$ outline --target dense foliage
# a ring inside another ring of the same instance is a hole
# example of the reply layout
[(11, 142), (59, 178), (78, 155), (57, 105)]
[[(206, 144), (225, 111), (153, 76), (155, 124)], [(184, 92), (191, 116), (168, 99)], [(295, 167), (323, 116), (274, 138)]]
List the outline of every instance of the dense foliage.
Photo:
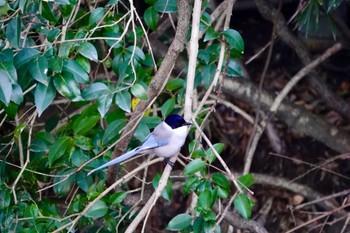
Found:
[[(119, 138), (129, 116), (139, 100), (147, 99), (146, 89), (161, 59), (155, 60), (149, 48), (147, 33), (157, 29), (160, 14), (177, 12), (176, 1), (147, 1), (148, 7), (141, 17), (132, 5), (114, 0), (93, 4), (88, 1), (24, 1), (2, 2), (0, 7), (2, 19), (0, 62), (0, 111), (2, 118), (0, 172), (1, 176), (0, 199), (0, 222), (2, 231), (39, 232), (53, 231), (70, 222), (71, 218), (79, 214), (85, 206), (105, 189), (105, 174), (102, 170), (88, 177), (87, 172), (110, 159), (111, 151), (109, 147)], [(229, 198), (232, 186), (223, 173), (208, 173), (207, 165), (217, 159), (211, 149), (198, 148), (194, 142), (190, 144), (193, 160), (184, 169), (187, 180), (184, 186), (183, 195), (194, 192), (199, 196), (195, 216), (180, 214), (169, 223), (168, 230), (192, 230), (198, 232), (213, 227), (216, 219), (216, 213), (211, 209), (216, 200)], [(214, 31), (204, 3), (200, 31), (206, 31), (198, 57), (198, 70), (194, 88), (208, 88), (214, 77), (221, 39), (226, 39), (230, 47), (230, 52), (226, 57), (225, 70), (229, 76), (240, 76), (241, 70), (235, 59), (242, 54), (244, 47), (242, 38), (238, 32), (232, 29), (221, 32)], [(131, 220), (123, 217), (130, 207), (122, 205), (126, 192), (108, 193), (87, 211), (74, 228), (78, 229), (88, 225), (90, 230), (101, 228), (107, 230), (122, 228)], [(171, 79), (153, 108), (160, 110), (151, 116), (147, 113), (138, 126), (131, 146), (143, 140), (164, 117), (181, 109), (184, 102), (185, 84), (185, 74)], [(234, 204), (244, 217), (249, 218), (252, 204), (245, 195), (241, 194), (235, 200)], [(164, 198), (171, 200), (172, 187), (170, 182), (163, 194)], [(243, 188), (251, 185), (253, 177), (242, 178)], [(93, 226), (94, 220), (104, 217), (104, 226)], [(220, 153), (225, 145), (217, 144), (213, 147)], [(152, 180), (155, 188), (159, 179), (158, 175)], [(91, 160), (98, 155), (104, 155), (98, 159)], [(206, 116), (202, 113), (197, 120)]]

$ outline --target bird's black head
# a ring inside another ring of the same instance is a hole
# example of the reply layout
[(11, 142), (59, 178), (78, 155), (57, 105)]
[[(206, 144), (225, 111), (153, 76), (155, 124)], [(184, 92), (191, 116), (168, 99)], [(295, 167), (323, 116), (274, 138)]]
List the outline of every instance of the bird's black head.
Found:
[(172, 114), (168, 116), (165, 120), (166, 123), (173, 129), (177, 128), (182, 126), (191, 125), (191, 123), (186, 122), (183, 118), (182, 116), (176, 114)]

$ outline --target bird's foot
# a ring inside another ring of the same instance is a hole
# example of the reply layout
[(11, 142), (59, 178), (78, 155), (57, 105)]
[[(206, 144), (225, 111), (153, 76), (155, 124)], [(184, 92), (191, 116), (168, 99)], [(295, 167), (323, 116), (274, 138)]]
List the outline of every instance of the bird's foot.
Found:
[(167, 164), (173, 168), (174, 164), (175, 163), (171, 162), (168, 158), (165, 158), (164, 160), (166, 164)]

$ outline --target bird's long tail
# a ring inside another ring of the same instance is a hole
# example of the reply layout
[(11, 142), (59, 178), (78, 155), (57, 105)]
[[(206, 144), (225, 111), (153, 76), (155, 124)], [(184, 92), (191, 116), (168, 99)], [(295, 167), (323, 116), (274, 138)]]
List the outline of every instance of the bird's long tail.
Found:
[(109, 166), (117, 164), (122, 162), (139, 153), (140, 153), (139, 148), (136, 148), (132, 150), (110, 161), (90, 171), (88, 174), (89, 175), (93, 173), (98, 170), (102, 169)]

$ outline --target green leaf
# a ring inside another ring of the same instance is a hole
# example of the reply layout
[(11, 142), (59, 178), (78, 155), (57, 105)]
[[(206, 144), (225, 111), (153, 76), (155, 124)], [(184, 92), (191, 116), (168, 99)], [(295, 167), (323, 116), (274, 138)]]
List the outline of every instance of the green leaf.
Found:
[(54, 162), (58, 159), (62, 157), (65, 153), (68, 153), (71, 149), (73, 145), (73, 141), (71, 137), (65, 136), (66, 137), (62, 137), (55, 141), (50, 147), (48, 157), (49, 166), (51, 167)]
[(12, 93), (12, 85), (10, 81), (10, 79), (7, 74), (2, 70), (0, 70), (0, 80), (1, 78), (0, 85), (0, 100), (7, 106), (9, 105)]
[(170, 79), (167, 84), (165, 88), (166, 90), (173, 91), (178, 89), (184, 87), (185, 83), (186, 82), (182, 79), (178, 78), (172, 78), (174, 79)]
[(238, 178), (238, 183), (242, 190), (245, 190), (250, 187), (250, 186), (254, 184), (254, 176), (251, 174), (247, 174), (245, 175), (244, 175)]
[(78, 45), (80, 46), (77, 47), (77, 51), (83, 56), (93, 61), (97, 62), (98, 60), (98, 54), (96, 48), (90, 43), (88, 42), (84, 42)]
[[(206, 152), (206, 158), (210, 164), (211, 163), (216, 159), (216, 156), (211, 148), (209, 148)], [(223, 150), (225, 145), (222, 143), (217, 143), (213, 145), (213, 147), (218, 154), (220, 154)]]
[(195, 173), (203, 170), (206, 166), (205, 162), (200, 159), (195, 159), (185, 166), (184, 170), (184, 174), (187, 176), (189, 176), (195, 174)]
[(41, 83), (38, 83), (35, 89), (34, 95), (34, 99), (37, 110), (39, 117), (41, 116), (41, 115), (48, 106), (50, 106), (51, 103), (55, 97), (56, 93), (56, 91), (51, 81), (48, 85), (45, 85)]
[(113, 94), (111, 93), (106, 93), (108, 94), (104, 94), (98, 98), (98, 110), (102, 118), (103, 117), (105, 116), (105, 115), (109, 110), (112, 103), (113, 98)]
[(134, 137), (138, 139), (138, 140), (142, 142), (143, 141), (144, 141), (146, 137), (150, 134), (150, 130), (147, 125), (146, 125), (144, 121), (141, 121), (136, 130), (134, 134)]
[(138, 83), (134, 84), (131, 88), (131, 93), (136, 97), (142, 100), (147, 100), (148, 98), (147, 93), (145, 89), (141, 84)]
[(76, 182), (79, 187), (80, 188), (86, 193), (88, 193), (90, 185), (93, 182), (92, 177), (93, 176), (86, 176), (86, 173), (84, 172), (78, 172), (76, 176)]
[(115, 96), (115, 101), (119, 108), (123, 110), (128, 113), (132, 112), (131, 111), (131, 94), (126, 90), (122, 90), (124, 91), (117, 92)]
[(159, 20), (159, 16), (157, 10), (152, 6), (148, 8), (147, 8), (145, 12), (144, 13), (144, 19), (146, 24), (150, 29), (155, 30), (157, 26)]
[(20, 17), (17, 16), (10, 20), (6, 28), (6, 37), (9, 41), (12, 47), (17, 49), (20, 47), (21, 25)]
[(86, 152), (78, 148), (76, 148), (72, 154), (71, 157), (71, 161), (74, 166), (79, 167), (89, 160), (90, 158)]
[(225, 199), (229, 196), (230, 192), (230, 190), (228, 189), (222, 188), (224, 187), (217, 186), (216, 188), (218, 196), (223, 199)]
[(213, 29), (212, 27), (208, 27), (207, 32), (206, 30), (205, 36), (203, 41), (205, 42), (215, 39), (219, 38), (220, 34)]
[(43, 84), (46, 86), (48, 85), (48, 78), (47, 74), (48, 68), (48, 63), (45, 57), (40, 57), (37, 59), (35, 59), (29, 67), (29, 71), (31, 75), (32, 75), (34, 79)]
[(109, 0), (109, 1), (106, 5), (106, 7), (113, 5), (114, 5), (118, 4), (119, 0)]
[(0, 69), (7, 74), (9, 79), (10, 79), (11, 83), (13, 84), (17, 83), (17, 73), (16, 69), (13, 64), (13, 61), (3, 61), (5, 62), (0, 62)]
[(174, 217), (169, 223), (166, 229), (172, 231), (179, 231), (183, 230), (189, 226), (191, 226), (190, 225), (192, 221), (192, 217), (188, 214), (183, 213), (185, 214), (180, 214)]
[(92, 139), (88, 137), (80, 135), (75, 135), (74, 138), (73, 143), (74, 141), (74, 145), (83, 150), (90, 151), (88, 150), (92, 150), (93, 146), (92, 143)]
[(174, 98), (170, 98), (172, 99), (168, 99), (161, 107), (161, 110), (162, 116), (166, 117), (167, 116), (172, 112), (175, 106), (175, 100)]
[(205, 190), (199, 194), (198, 201), (198, 206), (204, 209), (205, 210), (210, 210), (211, 207), (213, 203), (213, 196), (210, 190)]
[[(172, 197), (172, 183), (170, 179), (168, 179), (166, 186), (163, 190), (162, 193), (162, 197), (167, 200), (170, 201), (171, 201)], [(153, 178), (152, 183), (152, 184), (155, 190), (158, 187), (161, 176), (158, 172)]]
[(228, 180), (227, 179), (223, 174), (219, 173), (216, 173), (212, 175), (212, 179), (214, 183), (215, 182), (218, 185), (226, 189), (230, 189), (230, 185)]
[(18, 105), (20, 105), (23, 101), (23, 92), (21, 86), (17, 84), (12, 84), (12, 90), (11, 97), (11, 101)]
[(18, 52), (14, 58), (14, 64), (18, 71), (20, 67), (32, 61), (38, 57), (39, 57), (40, 53), (38, 50), (31, 48), (24, 48)]
[(235, 50), (241, 54), (244, 52), (244, 42), (242, 37), (239, 32), (233, 29), (226, 29), (222, 34), (229, 44), (231, 48), (231, 49)]
[(10, 205), (11, 201), (11, 194), (10, 190), (6, 188), (2, 185), (1, 184), (0, 195), (0, 210), (4, 210), (5, 209)]
[(242, 68), (240, 66), (235, 60), (231, 59), (230, 60), (228, 64), (227, 75), (233, 77), (242, 77), (243, 75)]
[(91, 116), (88, 116), (80, 117), (75, 120), (72, 129), (73, 127), (73, 130), (74, 134), (78, 134), (83, 135), (87, 133), (93, 128), (95, 127), (101, 116), (95, 115)]
[[(67, 178), (64, 176), (63, 175), (67, 175), (75, 171), (72, 169), (67, 169), (69, 170), (61, 171), (57, 172), (57, 175), (62, 175), (58, 177), (55, 177), (54, 179), (54, 183), (58, 185), (54, 185), (53, 189), (57, 196), (60, 197), (67, 195), (71, 190), (74, 183), (75, 177), (74, 173)], [(64, 179), (66, 179), (62, 182), (60, 181)]]
[(203, 226), (204, 222), (204, 221), (202, 217), (196, 217), (196, 218), (193, 224), (193, 232), (196, 233), (200, 233), (204, 232)]
[(244, 194), (238, 194), (233, 201), (235, 209), (240, 213), (242, 217), (248, 220), (251, 216), (252, 210), (253, 205), (254, 207), (254, 203)]
[(203, 12), (201, 16), (201, 18), (200, 22), (202, 25), (200, 29), (200, 30), (204, 30), (206, 28), (210, 27), (211, 23), (211, 19), (210, 15), (206, 12)]
[(73, 43), (71, 42), (64, 42), (60, 45), (59, 50), (59, 54), (57, 55), (61, 58), (68, 58), (69, 55), (72, 47), (73, 47)]
[(63, 59), (59, 57), (54, 57), (48, 60), (50, 61), (48, 63), (49, 67), (52, 71), (53, 72), (57, 73), (61, 73), (63, 68)]
[(177, 4), (176, 0), (157, 0), (155, 4), (154, 3), (154, 8), (158, 11), (162, 13), (172, 13), (177, 12)]
[(71, 74), (69, 73), (64, 72), (55, 76), (53, 79), (53, 82), (56, 89), (61, 95), (73, 101), (80, 101), (82, 100), (80, 90), (78, 85)]
[(114, 193), (110, 198), (109, 201), (111, 205), (117, 205), (117, 206), (124, 200), (127, 195), (127, 193), (125, 192), (116, 192), (118, 193)]
[(204, 49), (200, 49), (198, 53), (198, 59), (204, 62), (204, 64), (207, 64), (205, 65), (209, 64), (210, 60), (210, 55), (209, 51)]
[(107, 214), (108, 210), (108, 206), (103, 201), (99, 200), (83, 215), (86, 217), (92, 218), (95, 219), (102, 217)]
[(107, 145), (115, 141), (119, 138), (121, 132), (119, 131), (124, 128), (126, 123), (125, 120), (119, 119), (116, 120), (110, 123), (104, 133), (102, 140), (102, 145)]
[(76, 55), (75, 62), (76, 60), (87, 73), (90, 73), (91, 69), (90, 61), (86, 58), (80, 55), (78, 55), (77, 57)]
[(50, 6), (48, 2), (43, 1), (41, 2), (42, 8), (42, 16), (48, 20), (54, 23), (57, 23), (57, 20), (54, 14), (53, 13), (54, 11)]
[(95, 9), (91, 14), (89, 20), (89, 25), (92, 26), (96, 25), (103, 17), (105, 12), (105, 9), (101, 7), (99, 7)]
[(96, 82), (91, 85), (83, 90), (82, 95), (83, 99), (86, 100), (91, 100), (96, 99), (103, 95), (107, 94), (108, 91), (109, 93), (109, 89), (106, 84), (100, 82)]
[(69, 60), (63, 63), (63, 71), (65, 71), (72, 74), (77, 83), (81, 83), (82, 84), (87, 83), (89, 82), (89, 78), (87, 73), (86, 72), (79, 63), (73, 60)]

